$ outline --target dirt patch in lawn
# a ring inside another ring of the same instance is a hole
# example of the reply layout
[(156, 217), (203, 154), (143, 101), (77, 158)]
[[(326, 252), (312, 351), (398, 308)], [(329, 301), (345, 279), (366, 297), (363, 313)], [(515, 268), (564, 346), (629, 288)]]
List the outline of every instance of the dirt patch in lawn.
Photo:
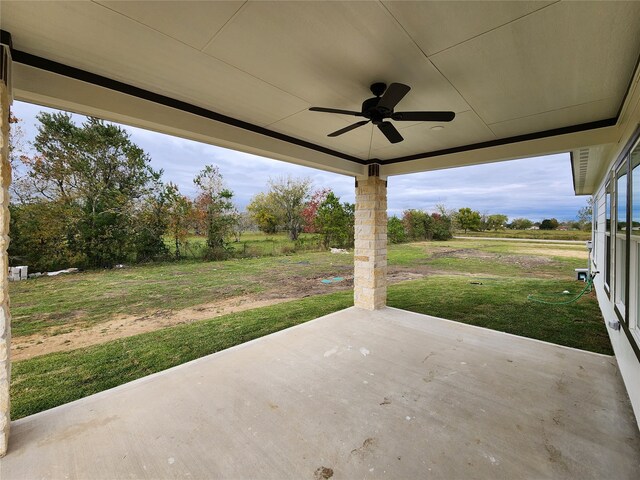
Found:
[(495, 261), (507, 264), (517, 265), (526, 268), (534, 268), (543, 265), (547, 265), (553, 263), (553, 259), (543, 255), (549, 255), (544, 253), (544, 249), (540, 249), (541, 254), (529, 255), (502, 254), (471, 249), (441, 249), (431, 255), (431, 259), (445, 258), (474, 259), (480, 259), (490, 261)]
[(571, 258), (582, 259), (587, 260), (588, 256), (586, 248), (582, 250), (562, 249), (538, 248), (519, 248), (515, 251), (522, 254), (532, 255)]
[(244, 297), (238, 297), (175, 311), (169, 310), (159, 310), (142, 315), (120, 316), (104, 322), (90, 326), (76, 325), (69, 326), (68, 331), (52, 336), (48, 333), (38, 334), (12, 338), (11, 347), (12, 360), (17, 361), (55, 352), (66, 351), (103, 343), (117, 339), (153, 331), (172, 326), (208, 319), (227, 314), (266, 306), (291, 300), (292, 298), (253, 299)]

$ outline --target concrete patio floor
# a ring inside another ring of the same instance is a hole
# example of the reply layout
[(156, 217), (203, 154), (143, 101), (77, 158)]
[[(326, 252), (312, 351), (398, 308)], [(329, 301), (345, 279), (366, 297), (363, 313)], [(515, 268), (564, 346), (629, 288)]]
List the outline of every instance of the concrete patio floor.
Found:
[(442, 478), (450, 479), (581, 478), (637, 479), (640, 471), (640, 435), (614, 358), (575, 350), (391, 308), (373, 312), (350, 308), (84, 399), (13, 422), (9, 454), (0, 461), (1, 480), (24, 478), (329, 478)]

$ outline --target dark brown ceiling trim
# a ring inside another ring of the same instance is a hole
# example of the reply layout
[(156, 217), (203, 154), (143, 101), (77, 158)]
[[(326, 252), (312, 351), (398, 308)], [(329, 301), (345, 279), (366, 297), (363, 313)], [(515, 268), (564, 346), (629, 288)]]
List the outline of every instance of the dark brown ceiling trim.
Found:
[[(18, 50), (12, 49), (12, 57), (13, 61), (95, 85), (200, 116), (233, 126), (326, 154), (361, 165), (368, 165), (376, 163), (387, 165), (421, 159), (425, 159), (445, 155), (504, 145), (611, 126), (616, 124), (618, 117), (576, 125), (473, 144), (434, 151), (426, 152), (385, 160), (375, 159), (365, 160), (297, 138), (277, 132), (185, 102), (86, 71), (50, 60)], [(11, 44), (11, 35), (2, 29), (0, 33), (4, 44)]]
[(297, 138), (277, 132), (185, 102), (86, 71), (14, 49), (12, 53), (13, 61), (78, 80), (122, 93), (216, 121), (293, 144), (355, 163), (362, 165), (367, 165), (368, 161)]
[(0, 43), (9, 46), (10, 49), (13, 50), (12, 38), (9, 32), (3, 31), (5, 30), (0, 30)]
[(439, 156), (498, 146), (544, 138), (595, 129), (611, 126), (616, 124), (618, 118), (611, 118), (609, 119), (601, 120), (582, 124), (559, 128), (511, 137), (484, 142), (463, 146), (445, 149), (386, 160), (371, 160), (385, 165), (415, 160)]

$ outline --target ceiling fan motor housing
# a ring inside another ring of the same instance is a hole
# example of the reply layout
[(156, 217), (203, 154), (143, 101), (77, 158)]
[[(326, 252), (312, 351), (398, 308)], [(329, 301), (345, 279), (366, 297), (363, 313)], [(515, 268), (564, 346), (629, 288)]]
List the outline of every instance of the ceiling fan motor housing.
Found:
[(384, 118), (388, 118), (394, 111), (384, 107), (378, 105), (380, 101), (380, 97), (374, 97), (368, 99), (363, 102), (362, 107), (362, 113), (364, 117), (369, 119), (375, 124), (382, 122)]

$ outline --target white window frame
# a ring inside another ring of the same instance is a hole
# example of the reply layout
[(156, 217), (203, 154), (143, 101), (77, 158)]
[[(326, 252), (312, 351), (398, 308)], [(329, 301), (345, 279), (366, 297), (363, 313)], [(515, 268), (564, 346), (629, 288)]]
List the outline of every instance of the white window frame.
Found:
[(630, 227), (630, 256), (629, 260), (630, 264), (629, 273), (629, 316), (628, 321), (629, 329), (636, 340), (640, 344), (640, 229), (634, 230), (633, 226), (634, 214), (634, 204), (633, 200), (634, 196), (633, 183), (634, 173), (640, 177), (640, 141), (631, 149), (628, 161), (630, 162), (628, 185), (629, 194), (628, 194), (631, 223), (628, 227)]
[[(613, 291), (612, 299), (619, 315), (626, 320), (626, 290), (629, 280), (627, 277), (627, 264), (629, 259), (627, 257), (627, 233), (626, 228), (620, 232), (618, 228), (619, 224), (627, 222), (629, 180), (628, 171), (628, 164), (629, 158), (625, 157), (618, 167), (615, 170), (615, 174), (612, 180), (614, 199), (611, 204), (616, 206), (612, 213), (612, 220), (615, 219), (612, 223), (612, 239), (614, 255), (612, 261), (613, 283), (612, 287)], [(626, 207), (623, 218), (619, 218), (619, 206), (620, 202), (619, 181), (621, 177), (625, 179), (624, 183), (625, 185), (624, 200)]]

